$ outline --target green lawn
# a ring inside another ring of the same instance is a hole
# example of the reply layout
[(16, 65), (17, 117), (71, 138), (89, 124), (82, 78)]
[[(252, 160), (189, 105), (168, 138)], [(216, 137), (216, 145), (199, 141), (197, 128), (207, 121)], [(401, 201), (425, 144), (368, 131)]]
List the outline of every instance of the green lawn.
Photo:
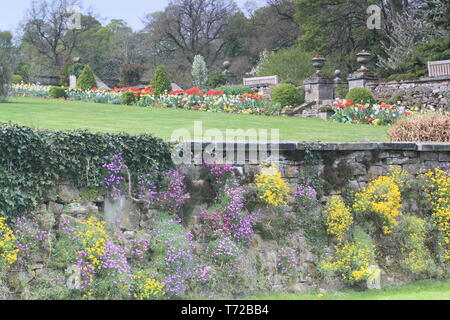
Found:
[(127, 132), (131, 134), (150, 133), (165, 139), (169, 139), (175, 129), (185, 128), (193, 132), (194, 121), (203, 121), (203, 129), (217, 128), (225, 134), (225, 129), (279, 129), (281, 141), (311, 141), (334, 142), (387, 141), (387, 128), (364, 125), (341, 124), (317, 119), (309, 119), (294, 117), (244, 115), (236, 114), (226, 114), (155, 108), (148, 108), (80, 102), (34, 98), (11, 98), (9, 102), (0, 104), (0, 122), (11, 122), (35, 128), (45, 128), (59, 130), (85, 129), (97, 132)]
[(258, 294), (248, 298), (250, 300), (450, 300), (450, 280), (446, 280), (442, 281), (420, 281), (399, 287), (386, 287), (381, 290), (370, 290), (362, 292), (358, 292), (350, 290), (346, 290), (337, 292), (329, 292), (322, 296), (318, 296), (317, 293), (313, 294), (284, 294), (280, 293), (266, 294)]

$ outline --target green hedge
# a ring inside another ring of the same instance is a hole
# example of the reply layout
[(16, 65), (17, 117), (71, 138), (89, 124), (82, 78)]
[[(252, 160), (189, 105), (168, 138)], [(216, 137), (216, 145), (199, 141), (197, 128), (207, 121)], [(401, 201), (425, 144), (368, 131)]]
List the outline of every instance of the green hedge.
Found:
[(236, 85), (232, 86), (231, 85), (227, 86), (223, 86), (216, 89), (223, 92), (222, 93), (225, 95), (235, 95), (252, 94), (253, 92), (253, 90), (249, 87), (242, 85)]
[(58, 87), (54, 86), (50, 88), (49, 92), (49, 96), (52, 98), (56, 99), (63, 98), (67, 98), (67, 91), (66, 93), (67, 88), (65, 87)]
[(38, 130), (11, 124), (0, 123), (0, 188), (0, 215), (10, 218), (29, 213), (41, 203), (53, 185), (59, 182), (68, 182), (78, 187), (86, 187), (101, 186), (105, 171), (102, 166), (113, 154), (122, 153), (124, 160), (130, 170), (133, 182), (140, 175), (157, 171), (163, 171), (172, 167), (171, 156), (171, 145), (158, 138), (148, 135), (109, 134), (93, 133), (86, 131), (58, 132), (47, 130)]

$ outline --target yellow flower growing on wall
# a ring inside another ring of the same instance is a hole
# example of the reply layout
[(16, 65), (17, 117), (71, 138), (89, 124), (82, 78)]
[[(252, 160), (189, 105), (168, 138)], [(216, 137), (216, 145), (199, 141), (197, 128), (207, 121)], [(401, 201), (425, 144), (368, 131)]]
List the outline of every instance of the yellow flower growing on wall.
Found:
[(397, 224), (398, 224), (396, 218), (402, 214), (400, 210), (402, 206), (402, 200), (400, 190), (397, 184), (395, 183), (394, 178), (387, 176), (380, 176), (379, 178), (369, 183), (367, 187), (355, 195), (355, 201), (353, 208), (355, 212), (371, 214), (372, 213), (381, 219), (382, 223), (382, 229), (385, 234), (391, 233)]
[(139, 271), (133, 278), (134, 282), (136, 283), (135, 288), (133, 295), (134, 298), (140, 300), (153, 300), (165, 295), (164, 288), (164, 284), (163, 284), (152, 278), (148, 278), (144, 276), (142, 271)]
[(5, 222), (5, 218), (0, 217), (0, 269), (7, 268), (13, 264), (17, 260), (19, 251), (16, 247), (17, 240), (13, 233), (13, 231), (9, 228)]
[(439, 169), (433, 169), (435, 170), (430, 170), (422, 175), (423, 183), (422, 188), (425, 192), (426, 196), (432, 207), (433, 213), (433, 220), (435, 225), (441, 236), (441, 240), (438, 244), (442, 249), (444, 259), (446, 260), (450, 259), (450, 180), (450, 176), (446, 171)]
[(362, 244), (357, 242), (346, 242), (337, 245), (334, 247), (335, 253), (331, 260), (328, 260), (322, 263), (320, 267), (326, 273), (332, 273), (336, 272), (340, 274), (343, 281), (351, 283), (357, 282), (365, 280), (374, 274), (374, 272), (371, 266), (374, 262), (375, 252), (375, 246)]
[(325, 215), (325, 224), (327, 228), (328, 233), (335, 236), (340, 243), (343, 240), (345, 235), (349, 230), (353, 222), (353, 217), (349, 209), (345, 204), (341, 196), (333, 196), (329, 202), (327, 207), (324, 213)]
[(261, 174), (257, 174), (255, 177), (255, 183), (259, 194), (259, 198), (265, 202), (269, 205), (276, 206), (286, 206), (288, 198), (290, 193), (290, 189), (286, 181), (282, 178), (281, 173), (278, 168), (272, 165), (268, 167), (262, 167)]

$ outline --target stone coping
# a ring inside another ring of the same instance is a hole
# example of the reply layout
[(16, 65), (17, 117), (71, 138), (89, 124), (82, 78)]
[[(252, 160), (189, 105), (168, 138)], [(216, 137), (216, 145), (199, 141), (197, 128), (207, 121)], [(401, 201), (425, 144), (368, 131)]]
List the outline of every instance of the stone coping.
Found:
[[(279, 151), (300, 151), (304, 150), (323, 151), (369, 151), (373, 150), (400, 151), (437, 152), (450, 152), (450, 143), (395, 142), (361, 142), (339, 143), (306, 142), (305, 142), (283, 141), (279, 143)], [(243, 150), (253, 150), (257, 149), (259, 145), (264, 145), (263, 143), (255, 142), (214, 142), (215, 145), (220, 146), (226, 151), (227, 148)], [(211, 142), (197, 141), (186, 142), (191, 145), (191, 149), (196, 145), (202, 144), (202, 149), (213, 143)], [(270, 151), (272, 143), (266, 143)]]
[(404, 84), (424, 83), (435, 82), (441, 82), (450, 81), (450, 76), (441, 76), (437, 77), (431, 77), (433, 78), (425, 77), (417, 79), (403, 80), (380, 80), (376, 83), (379, 85), (383, 85)]

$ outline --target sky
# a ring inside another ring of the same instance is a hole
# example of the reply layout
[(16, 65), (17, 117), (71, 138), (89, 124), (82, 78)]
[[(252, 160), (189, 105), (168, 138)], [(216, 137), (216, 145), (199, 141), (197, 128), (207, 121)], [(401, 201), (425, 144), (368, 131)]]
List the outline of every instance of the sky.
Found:
[[(100, 17), (100, 21), (104, 24), (108, 22), (112, 18), (125, 20), (134, 30), (140, 30), (143, 26), (141, 19), (145, 14), (163, 10), (170, 0), (127, 0), (123, 1), (113, 0), (81, 0), (84, 8), (93, 8)], [(8, 30), (14, 32), (16, 31), (19, 23), (23, 20), (26, 11), (30, 6), (31, 0), (0, 0), (0, 30)], [(235, 0), (241, 8), (244, 8), (244, 4), (249, 0)], [(265, 0), (251, 0), (258, 4), (264, 4)]]

